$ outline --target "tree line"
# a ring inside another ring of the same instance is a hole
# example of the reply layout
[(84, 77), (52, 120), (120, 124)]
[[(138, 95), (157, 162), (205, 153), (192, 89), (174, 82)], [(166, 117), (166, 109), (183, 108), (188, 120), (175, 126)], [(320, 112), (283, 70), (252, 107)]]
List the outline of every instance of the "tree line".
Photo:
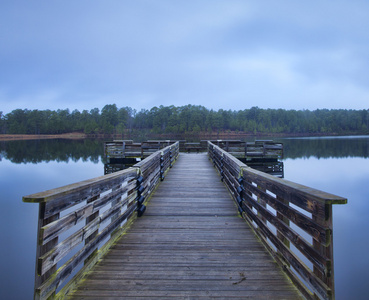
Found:
[(326, 109), (308, 110), (263, 109), (256, 107), (239, 111), (231, 110), (210, 110), (201, 105), (171, 106), (164, 106), (154, 107), (149, 110), (145, 109), (138, 111), (129, 107), (118, 108), (116, 104), (108, 104), (103, 107), (101, 111), (97, 108), (82, 111), (65, 109), (51, 110), (39, 110), (17, 109), (7, 114), (0, 113), (0, 133), (7, 134), (57, 134), (73, 132), (83, 132), (87, 134), (123, 134), (129, 131), (145, 131), (153, 133), (166, 133), (175, 134), (217, 132), (230, 131), (243, 132), (251, 134), (264, 134), (268, 133), (287, 134), (369, 134), (369, 110)]

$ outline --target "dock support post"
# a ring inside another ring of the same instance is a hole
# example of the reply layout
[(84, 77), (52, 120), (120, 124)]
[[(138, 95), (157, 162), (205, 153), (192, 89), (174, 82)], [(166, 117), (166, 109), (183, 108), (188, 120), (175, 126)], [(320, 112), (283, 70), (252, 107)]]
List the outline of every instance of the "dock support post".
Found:
[(237, 180), (239, 184), (238, 188), (237, 189), (237, 194), (236, 198), (238, 206), (239, 213), (240, 213), (242, 217), (242, 215), (244, 211), (242, 206), (244, 189), (243, 184), (243, 180), (244, 180), (242, 176), (240, 176)]
[[(35, 294), (34, 299), (39, 299), (40, 297), (39, 293), (37, 292), (39, 287), (47, 280), (49, 276), (57, 271), (57, 266), (56, 264), (51, 268), (45, 274), (41, 275), (41, 268), (39, 258), (40, 257), (52, 249), (58, 244), (59, 239), (60, 238), (56, 237), (47, 243), (42, 246), (42, 238), (40, 234), (42, 227), (50, 223), (59, 219), (61, 215), (58, 213), (48, 218), (45, 218), (45, 203), (39, 203), (38, 225), (37, 234), (36, 262), (35, 279), (35, 289), (36, 293)], [(55, 295), (55, 293), (52, 294)]]
[(137, 183), (137, 188), (136, 186), (137, 192), (137, 216), (140, 217), (143, 215), (146, 209), (146, 206), (144, 205), (143, 204), (145, 200), (145, 198), (142, 194), (145, 188), (145, 187), (140, 184), (144, 181), (144, 179), (140, 174), (136, 181)]
[(163, 181), (165, 177), (164, 176), (164, 161), (163, 152), (160, 157), (160, 180)]

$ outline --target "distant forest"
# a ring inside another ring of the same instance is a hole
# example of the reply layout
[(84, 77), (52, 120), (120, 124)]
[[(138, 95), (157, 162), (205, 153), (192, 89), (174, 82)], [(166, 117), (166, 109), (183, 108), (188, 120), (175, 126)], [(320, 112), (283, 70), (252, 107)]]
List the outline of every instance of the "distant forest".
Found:
[(250, 134), (286, 134), (307, 135), (330, 134), (369, 134), (369, 110), (319, 109), (313, 111), (307, 110), (263, 109), (257, 107), (236, 111), (221, 109), (217, 111), (208, 109), (202, 106), (188, 105), (179, 107), (173, 106), (164, 106), (154, 107), (149, 110), (144, 109), (137, 111), (129, 107), (118, 108), (116, 104), (104, 105), (101, 111), (97, 108), (82, 111), (65, 109), (54, 110), (39, 110), (17, 109), (7, 114), (0, 113), (0, 134), (57, 134), (75, 132), (83, 132), (87, 134), (122, 134), (129, 132), (144, 131), (154, 133), (163, 133), (174, 134), (222, 132), (227, 131), (242, 132)]

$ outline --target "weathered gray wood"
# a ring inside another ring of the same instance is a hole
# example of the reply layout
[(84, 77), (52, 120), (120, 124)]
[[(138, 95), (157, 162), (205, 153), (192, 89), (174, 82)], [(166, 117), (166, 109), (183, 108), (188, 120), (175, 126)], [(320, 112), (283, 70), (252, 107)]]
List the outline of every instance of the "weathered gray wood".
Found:
[(133, 178), (136, 176), (135, 172), (138, 172), (133, 168), (123, 170), (115, 173), (102, 176), (72, 184), (42, 192), (23, 197), (23, 202), (33, 202), (38, 203), (43, 202), (47, 202), (56, 198), (60, 198), (60, 195), (66, 195), (73, 194), (79, 191), (87, 188), (91, 188), (90, 191), (98, 190), (102, 186), (106, 186), (108, 182), (110, 187), (116, 185), (120, 181), (122, 182), (128, 178)]
[[(272, 224), (285, 236), (295, 245), (297, 249), (301, 251), (304, 255), (307, 258), (322, 272), (327, 272), (327, 265), (331, 266), (331, 262), (329, 259), (313, 249), (310, 244), (309, 244), (302, 238), (292, 229), (284, 223), (270, 213), (268, 210), (252, 199), (246, 194), (245, 198), (248, 203), (252, 206), (257, 208), (259, 214), (261, 215), (268, 221)], [(265, 224), (267, 222), (262, 222)]]
[(77, 266), (87, 258), (94, 250), (97, 245), (111, 233), (117, 228), (117, 226), (130, 216), (134, 211), (136, 207), (132, 207), (116, 219), (110, 224), (83, 248), (79, 251), (61, 267), (56, 271), (55, 277), (51, 277), (46, 281), (37, 289), (37, 293), (39, 294), (41, 299), (46, 299), (53, 293), (54, 293), (58, 286), (65, 281), (75, 268)]
[(47, 243), (47, 242), (73, 226), (93, 213), (94, 213), (109, 202), (121, 197), (121, 195), (129, 191), (135, 186), (135, 182), (134, 182), (122, 188), (120, 188), (111, 193), (110, 193), (79, 209), (61, 218), (54, 222), (42, 227), (40, 231), (43, 238), (43, 243)]
[[(239, 162), (228, 153), (209, 142), (209, 156), (215, 165), (234, 200), (238, 203), (241, 214), (259, 236), (261, 240), (276, 260), (284, 269), (290, 278), (307, 298), (334, 299), (333, 249), (332, 244), (333, 233), (332, 218), (332, 204), (346, 204), (347, 199), (284, 180), (250, 168)], [(264, 141), (253, 144), (246, 143), (247, 151), (262, 151), (265, 156), (270, 150), (279, 148)], [(289, 226), (291, 221), (311, 237), (312, 243), (308, 242)], [(313, 269), (306, 266), (300, 258), (301, 254), (312, 263)], [(290, 242), (300, 251), (298, 253), (290, 248)], [(305, 283), (300, 280), (296, 273), (304, 279)], [(297, 209), (291, 206), (292, 204), (298, 207)]]
[(277, 248), (279, 252), (283, 254), (283, 255), (305, 281), (310, 283), (312, 289), (316, 293), (325, 299), (328, 299), (332, 292), (331, 288), (314, 275), (312, 271), (306, 267), (304, 263), (291, 251), (278, 239), (271, 232), (267, 227), (260, 219), (255, 216), (253, 212), (249, 210), (248, 206), (243, 206), (243, 207), (247, 213), (259, 227), (265, 236), (270, 239)]
[(183, 298), (188, 297), (197, 298), (202, 297), (253, 298), (297, 299), (301, 296), (279, 268), (260, 242), (256, 239), (252, 231), (238, 215), (237, 208), (205, 154), (181, 154), (177, 162), (151, 197), (144, 216), (136, 220), (127, 232), (112, 248), (109, 252), (94, 268), (83, 282), (70, 297), (71, 299), (88, 298), (132, 297), (154, 299), (162, 299), (166, 297)]
[(44, 218), (45, 207), (45, 203), (39, 203), (39, 213), (38, 226), (37, 239), (36, 256), (35, 285), (35, 289), (39, 287), (45, 280), (51, 276), (51, 274), (55, 273), (57, 269), (56, 265), (52, 266), (44, 275), (39, 275), (39, 271), (38, 258), (46, 253), (52, 249), (58, 244), (59, 239), (57, 236), (45, 244), (42, 243), (42, 236), (40, 230), (43, 226), (55, 220), (59, 219), (59, 214), (55, 214), (55, 215), (49, 218)]
[[(125, 226), (129, 226), (138, 207), (138, 197), (150, 195), (157, 185), (161, 172), (165, 172), (170, 168), (170, 164), (178, 155), (179, 144), (175, 143), (155, 153), (147, 160), (140, 162), (138, 166), (112, 174), (92, 179), (24, 197), (24, 202), (34, 202), (39, 203), (39, 216), (36, 266), (35, 299), (46, 299), (51, 296), (61, 297), (76, 285), (78, 280), (84, 277), (83, 271), (88, 271), (107, 250), (121, 233)], [(77, 272), (74, 280), (69, 280), (63, 289), (55, 295), (56, 290), (62, 282), (68, 280), (71, 274)], [(61, 212), (78, 204), (78, 208), (60, 218)], [(84, 247), (76, 253), (72, 252), (75, 247), (84, 243)], [(56, 265), (68, 255), (72, 257), (62, 265)], [(82, 219), (86, 222), (84, 227), (77, 225)], [(61, 233), (68, 233), (68, 236), (60, 238)], [(145, 176), (138, 181), (138, 174)], [(162, 166), (159, 161), (165, 161)], [(77, 268), (82, 268), (78, 273)]]
[(99, 216), (95, 218), (88, 223), (84, 227), (77, 231), (55, 247), (50, 251), (44, 255), (39, 258), (40, 275), (42, 275), (54, 265), (58, 262), (66, 255), (75, 247), (95, 233), (98, 234), (98, 228), (109, 218), (115, 215), (118, 216), (121, 212), (122, 207), (128, 203), (129, 199), (128, 198), (123, 201), (116, 203), (116, 205), (112, 207)]
[(264, 200), (269, 205), (285, 216), (290, 220), (294, 220), (295, 224), (308, 233), (314, 238), (321, 243), (325, 245), (329, 245), (330, 241), (330, 229), (322, 226), (306, 216), (295, 209), (283, 203), (276, 198), (269, 195), (265, 192), (259, 189), (251, 184), (245, 183), (245, 187), (250, 191), (256, 195)]

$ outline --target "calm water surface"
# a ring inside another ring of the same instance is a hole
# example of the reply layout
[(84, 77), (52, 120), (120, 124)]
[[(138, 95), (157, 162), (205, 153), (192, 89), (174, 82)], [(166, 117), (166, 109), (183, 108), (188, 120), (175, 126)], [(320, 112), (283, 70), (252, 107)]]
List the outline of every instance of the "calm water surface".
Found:
[[(0, 253), (0, 299), (32, 299), (33, 293), (38, 205), (21, 202), (22, 196), (103, 175), (104, 171), (102, 142), (96, 141), (79, 141), (46, 140), (42, 141), (17, 141), (0, 143), (0, 200), (2, 208), (0, 212), (0, 238), (1, 242)], [(369, 185), (369, 137), (277, 139), (285, 144), (284, 170), (286, 179), (348, 198), (348, 204), (334, 206), (334, 247), (336, 299), (367, 299), (366, 291), (369, 280), (369, 258), (367, 251), (369, 244), (369, 199), (367, 190)]]

